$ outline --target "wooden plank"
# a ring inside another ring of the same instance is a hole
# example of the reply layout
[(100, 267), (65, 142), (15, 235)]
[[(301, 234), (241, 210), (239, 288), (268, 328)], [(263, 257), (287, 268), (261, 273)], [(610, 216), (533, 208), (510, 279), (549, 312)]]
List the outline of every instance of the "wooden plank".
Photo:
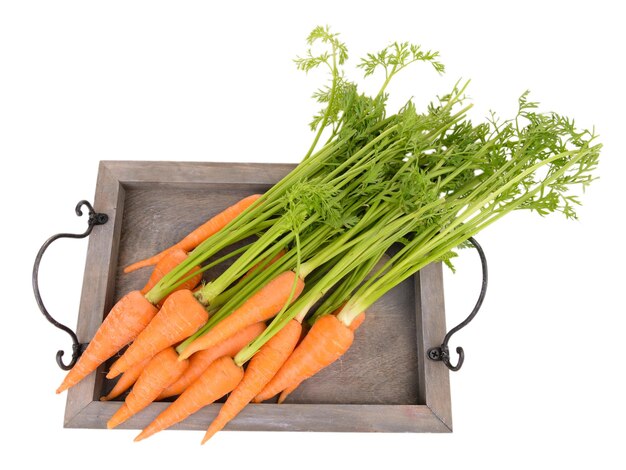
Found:
[[(442, 364), (425, 361), (425, 349), (441, 341), (445, 332), (441, 265), (433, 265), (424, 269), (420, 275), (401, 284), (371, 307), (365, 324), (357, 333), (354, 345), (343, 358), (307, 381), (280, 406), (267, 403), (248, 407), (228, 428), (236, 430), (435, 432), (450, 432), (451, 424), (448, 375)], [(78, 325), (79, 340), (87, 341), (93, 336), (106, 311), (125, 293), (142, 286), (150, 272), (145, 270), (127, 275), (122, 274), (123, 266), (154, 253), (177, 241), (185, 234), (216, 213), (244, 196), (266, 190), (291, 170), (294, 165), (107, 161), (100, 164), (94, 207), (99, 211), (108, 213), (111, 219), (107, 225), (96, 228), (90, 238)], [(103, 428), (120, 402), (102, 403), (97, 399), (113, 385), (103, 378), (106, 365), (69, 392), (65, 421), (65, 427)], [(216, 405), (202, 410), (179, 425), (177, 429), (204, 429), (216, 412)], [(168, 403), (155, 403), (127, 423), (126, 427), (143, 428)], [(218, 275), (224, 266), (207, 272), (211, 278)]]
[[(105, 163), (100, 163), (93, 207), (98, 212), (106, 213), (110, 219), (106, 224), (94, 227), (89, 239), (76, 333), (81, 343), (89, 342), (102, 322), (105, 314), (112, 305), (115, 270), (117, 259), (118, 244), (121, 231), (121, 224), (125, 192), (114, 174)], [(72, 419), (93, 400), (97, 400), (104, 372), (102, 367), (68, 391), (65, 418), (66, 423)]]
[[(347, 405), (267, 404), (249, 404), (225, 429), (233, 431), (290, 431), (313, 432), (419, 432), (442, 433), (451, 431), (438, 419), (427, 406), (419, 405)], [(84, 408), (80, 416), (67, 423), (65, 427), (105, 429), (108, 420), (119, 407), (119, 403), (94, 401)], [(211, 421), (217, 416), (220, 405), (214, 404), (206, 407), (169, 429), (172, 430), (206, 430)], [(121, 425), (118, 429), (143, 429), (160, 413), (167, 407), (169, 403), (159, 402), (151, 405)]]
[(447, 367), (441, 362), (429, 360), (427, 356), (428, 349), (440, 345), (446, 333), (442, 263), (433, 263), (420, 270), (415, 277), (417, 317), (417, 341), (419, 359), (418, 363), (420, 379), (419, 381), (420, 403), (425, 403), (451, 432), (452, 424), (449, 373)]
[(171, 162), (153, 161), (145, 162), (123, 161), (105, 161), (104, 163), (114, 174), (125, 188), (158, 188), (162, 186), (184, 188), (206, 187), (208, 185), (223, 185), (227, 187), (234, 184), (239, 185), (254, 185), (266, 187), (276, 183), (296, 166), (292, 164), (262, 164), (207, 162)]

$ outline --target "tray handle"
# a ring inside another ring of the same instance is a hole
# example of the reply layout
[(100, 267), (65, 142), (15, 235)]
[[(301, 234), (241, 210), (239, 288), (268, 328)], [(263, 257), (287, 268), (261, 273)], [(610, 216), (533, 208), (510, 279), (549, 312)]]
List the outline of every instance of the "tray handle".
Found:
[(462, 366), (464, 362), (465, 356), (463, 348), (460, 346), (455, 349), (459, 356), (456, 366), (451, 364), (448, 343), (452, 335), (469, 324), (477, 314), (481, 307), (486, 294), (488, 279), (488, 273), (486, 257), (481, 245), (471, 236), (468, 240), (474, 247), (477, 251), (480, 258), (482, 271), (482, 281), (481, 290), (477, 301), (472, 311), (466, 319), (448, 332), (445, 336), (442, 344), (436, 347), (430, 348), (427, 353), (430, 360), (437, 361), (441, 361), (452, 371), (458, 371)]
[(79, 342), (76, 333), (68, 327), (55, 320), (47, 310), (42, 300), (39, 288), (39, 283), (38, 279), (40, 262), (47, 248), (57, 239), (64, 238), (82, 239), (89, 236), (95, 225), (104, 225), (108, 220), (108, 215), (103, 213), (97, 213), (89, 202), (85, 200), (81, 200), (76, 206), (75, 211), (77, 216), (83, 216), (82, 207), (86, 206), (89, 212), (88, 227), (84, 233), (80, 234), (62, 233), (54, 235), (44, 242), (35, 259), (32, 275), (32, 282), (35, 299), (40, 310), (47, 320), (56, 327), (68, 333), (72, 340), (73, 344), (71, 361), (67, 365), (63, 362), (62, 358), (64, 354), (64, 350), (57, 351), (56, 360), (60, 368), (67, 371), (72, 368), (84, 350), (86, 344)]

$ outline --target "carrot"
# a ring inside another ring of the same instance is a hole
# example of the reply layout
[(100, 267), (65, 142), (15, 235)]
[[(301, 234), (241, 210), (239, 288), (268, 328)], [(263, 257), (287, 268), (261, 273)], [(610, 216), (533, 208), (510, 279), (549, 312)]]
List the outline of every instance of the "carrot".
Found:
[(154, 356), (150, 361), (137, 380), (131, 391), (122, 405), (107, 423), (107, 428), (111, 429), (124, 422), (132, 416), (142, 410), (155, 400), (163, 389), (178, 379), (189, 365), (188, 361), (178, 361), (178, 355), (173, 347), (168, 347)]
[(125, 371), (134, 364), (154, 355), (167, 347), (185, 339), (192, 334), (208, 320), (208, 314), (204, 307), (196, 300), (191, 291), (187, 290), (182, 290), (174, 293), (165, 301), (160, 311), (138, 336), (125, 352), (112, 366), (106, 377), (110, 379)]
[(162, 391), (157, 400), (159, 400), (180, 394), (201, 375), (212, 362), (222, 356), (228, 356), (232, 357), (247, 344), (263, 332), (265, 328), (265, 322), (258, 322), (243, 329), (224, 341), (209, 349), (196, 352), (189, 359), (189, 366), (178, 380)]
[(231, 357), (223, 356), (212, 363), (195, 382), (188, 387), (183, 393), (136, 437), (134, 441), (140, 441), (183, 420), (197, 411), (232, 391), (241, 381), (244, 373), (242, 368), (236, 365)]
[(179, 248), (186, 252), (190, 251), (208, 238), (221, 230), (246, 209), (254, 203), (261, 195), (256, 194), (247, 197), (239, 201), (213, 217), (202, 225), (190, 233), (176, 244), (149, 258), (139, 261), (128, 266), (124, 270), (125, 273), (129, 273), (138, 269), (158, 263), (169, 251)]
[(352, 344), (354, 336), (353, 332), (333, 315), (329, 314), (319, 318), (311, 328), (309, 332), (271, 381), (253, 400), (257, 403), (268, 399), (282, 391), (305, 380), (332, 363), (347, 351)]
[[(165, 275), (186, 259), (188, 255), (187, 252), (179, 248), (174, 248), (167, 253), (156, 265), (146, 285), (141, 289), (141, 293), (145, 295), (155, 286), (157, 282), (161, 280)], [(202, 274), (198, 273), (197, 275), (186, 281), (175, 289), (174, 291), (186, 289), (193, 290), (198, 284), (202, 278)], [(200, 268), (196, 266), (187, 274), (189, 275), (199, 270)], [(163, 303), (164, 299), (160, 302)]]
[(282, 366), (294, 349), (299, 339), (302, 327), (299, 321), (292, 319), (274, 336), (261, 348), (251, 360), (247, 367), (242, 380), (239, 384), (230, 394), (226, 402), (222, 406), (218, 415), (210, 425), (203, 439), (203, 444), (235, 417), (265, 386)]
[(135, 383), (147, 364), (149, 363), (151, 358), (149, 358), (134, 365), (124, 372), (108, 395), (101, 397), (99, 401), (109, 401), (116, 398), (127, 390)]
[[(361, 325), (365, 319), (365, 312), (361, 312), (358, 316), (354, 318), (348, 327), (353, 333)], [(281, 392), (278, 399), (278, 404), (283, 403), (287, 396), (293, 392), (304, 380), (299, 382), (292, 385)], [(342, 308), (338, 308), (334, 314), (338, 313)]]
[(92, 372), (101, 364), (118, 352), (123, 347), (135, 339), (157, 313), (157, 308), (153, 305), (138, 291), (132, 291), (124, 296), (115, 304), (102, 323), (88, 346), (74, 366), (68, 373), (55, 393), (60, 393), (76, 384)]
[(247, 326), (254, 323), (267, 320), (277, 314), (288, 301), (295, 281), (297, 282), (292, 302), (299, 296), (304, 287), (304, 282), (292, 271), (285, 271), (267, 283), (247, 300), (244, 304), (222, 320), (210, 330), (189, 344), (180, 354), (182, 360), (197, 351), (210, 348)]
[(295, 389), (299, 387), (302, 382), (302, 381), (290, 386), (281, 392), (278, 399), (277, 404), (282, 404), (289, 394), (291, 394)]

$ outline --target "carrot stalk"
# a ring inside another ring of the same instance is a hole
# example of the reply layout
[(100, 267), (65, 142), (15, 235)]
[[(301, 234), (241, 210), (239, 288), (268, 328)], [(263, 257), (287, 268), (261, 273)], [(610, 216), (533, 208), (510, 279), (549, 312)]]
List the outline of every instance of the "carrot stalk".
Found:
[(182, 290), (173, 293), (164, 303), (160, 311), (138, 336), (125, 352), (112, 366), (107, 376), (108, 379), (115, 377), (136, 363), (154, 355), (167, 347), (175, 344), (192, 334), (208, 320), (208, 313), (204, 308), (195, 298), (192, 292), (188, 290)]
[(100, 365), (115, 354), (139, 335), (158, 312), (157, 308), (153, 305), (138, 291), (132, 291), (124, 296), (115, 304), (102, 323), (88, 346), (74, 366), (68, 373), (55, 393), (60, 393), (76, 384), (92, 372)]
[(281, 249), (277, 254), (270, 259), (263, 259), (256, 264), (241, 278), (239, 282), (243, 281), (254, 274), (261, 269), (264, 269), (272, 265), (277, 261), (283, 257), (286, 253), (284, 249)]
[(265, 323), (258, 322), (243, 329), (224, 341), (209, 349), (198, 351), (189, 357), (189, 366), (178, 380), (163, 390), (157, 399), (158, 400), (181, 394), (190, 385), (205, 371), (212, 362), (220, 357), (225, 356), (233, 357), (238, 351), (255, 338), (265, 330)]
[(194, 413), (232, 391), (242, 380), (244, 373), (242, 368), (236, 365), (231, 357), (223, 356), (212, 363), (183, 393), (136, 437), (134, 441), (140, 441), (183, 420)]
[(333, 315), (325, 315), (317, 320), (301, 343), (294, 351), (274, 377), (255, 398), (254, 402), (262, 402), (274, 396), (280, 392), (307, 379), (342, 356), (349, 348), (353, 342), (354, 334), (346, 325), (342, 323)]
[(137, 363), (124, 372), (120, 377), (109, 394), (100, 398), (100, 401), (110, 401), (119, 396), (131, 387), (137, 380), (150, 360), (152, 358), (149, 358)]
[(354, 332), (358, 329), (365, 320), (366, 316), (365, 312), (361, 312), (358, 316), (356, 316), (348, 326), (349, 329)]
[(230, 421), (257, 395), (272, 378), (291, 354), (299, 340), (302, 328), (300, 322), (294, 319), (290, 322), (266, 343), (252, 359), (248, 365), (242, 380), (239, 384), (230, 394), (226, 402), (222, 406), (218, 415), (210, 425), (202, 441), (202, 445)]
[(236, 217), (255, 202), (261, 195), (256, 194), (247, 197), (239, 201), (218, 214), (190, 233), (176, 244), (149, 258), (139, 261), (128, 266), (124, 270), (125, 273), (129, 273), (138, 269), (158, 263), (161, 259), (174, 249), (179, 248), (187, 252), (189, 252), (212, 235), (218, 232)]
[[(147, 294), (154, 286), (160, 280), (169, 272), (188, 257), (188, 253), (180, 248), (173, 248), (157, 263), (147, 283), (141, 290), (141, 294)], [(188, 274), (198, 273), (175, 288), (175, 290), (180, 290), (185, 289), (192, 290), (195, 288), (202, 278), (202, 274), (199, 272), (200, 268), (196, 266)]]
[(163, 389), (178, 379), (189, 365), (188, 361), (178, 361), (178, 356), (173, 347), (168, 347), (154, 356), (143, 371), (122, 405), (107, 423), (107, 428), (112, 429), (125, 421), (135, 414), (142, 410), (155, 400)]
[[(185, 275), (181, 275), (178, 281), (174, 283), (162, 292), (163, 295), (158, 298), (162, 299), (158, 303), (163, 303), (164, 299), (182, 286), (187, 284), (191, 280), (198, 276), (201, 278), (204, 272), (220, 264), (229, 259), (239, 255), (247, 250), (249, 245), (245, 245), (229, 252), (221, 257), (214, 260), (210, 263), (205, 264), (201, 268), (200, 266), (192, 267)], [(189, 288), (194, 291), (194, 293), (198, 292), (200, 289)], [(146, 294), (146, 298), (148, 298), (148, 294)]]
[[(278, 274), (292, 267), (289, 263), (284, 263), (286, 253), (284, 249), (270, 250), (270, 253), (254, 266), (236, 283), (213, 299), (210, 303), (210, 311), (217, 312), (222, 309), (226, 312), (234, 311), (244, 303), (247, 298)], [(185, 350), (186, 346), (213, 326), (210, 320), (206, 325), (194, 335), (177, 347), (177, 351)], [(215, 323), (221, 320), (220, 316), (212, 317)]]
[[(186, 358), (197, 351), (210, 348), (247, 326), (254, 323), (267, 320), (277, 314), (285, 305), (291, 296), (293, 302), (304, 289), (304, 282), (292, 271), (285, 271), (273, 279), (254, 294), (240, 307), (222, 320), (211, 329), (191, 343), (183, 350), (179, 351), (181, 360)], [(295, 293), (291, 295), (295, 283)]]

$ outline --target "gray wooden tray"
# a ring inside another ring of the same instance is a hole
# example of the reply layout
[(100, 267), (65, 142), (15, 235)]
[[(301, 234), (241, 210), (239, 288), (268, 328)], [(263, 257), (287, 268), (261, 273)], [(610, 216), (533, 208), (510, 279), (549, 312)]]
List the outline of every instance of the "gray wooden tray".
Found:
[[(413, 278), (402, 283), (372, 306), (363, 325), (357, 332), (353, 346), (341, 359), (304, 383), (281, 405), (271, 403), (251, 404), (226, 427), (232, 430), (391, 432), (451, 432), (452, 426), (448, 369), (442, 363), (428, 360), (425, 352), (431, 347), (439, 345), (446, 332), (441, 263), (435, 263), (424, 268)], [(146, 269), (123, 275), (122, 268), (134, 261), (151, 255), (172, 244), (211, 216), (245, 196), (265, 191), (291, 170), (294, 165), (278, 164), (104, 161), (100, 163), (94, 205), (95, 210), (109, 215), (109, 223), (97, 227), (90, 236), (76, 333), (81, 342), (88, 342), (113, 304), (126, 292), (142, 287), (151, 271)], [(68, 392), (64, 426), (71, 428), (105, 428), (108, 420), (120, 405), (120, 401), (100, 402), (99, 398), (111, 388), (112, 383), (105, 378), (108, 362)], [(206, 407), (172, 429), (204, 430), (216, 415), (220, 405), (214, 404)], [(142, 429), (169, 404), (164, 402), (153, 404), (123, 424), (121, 428)], [(211, 278), (220, 272), (211, 269), (204, 276)]]

